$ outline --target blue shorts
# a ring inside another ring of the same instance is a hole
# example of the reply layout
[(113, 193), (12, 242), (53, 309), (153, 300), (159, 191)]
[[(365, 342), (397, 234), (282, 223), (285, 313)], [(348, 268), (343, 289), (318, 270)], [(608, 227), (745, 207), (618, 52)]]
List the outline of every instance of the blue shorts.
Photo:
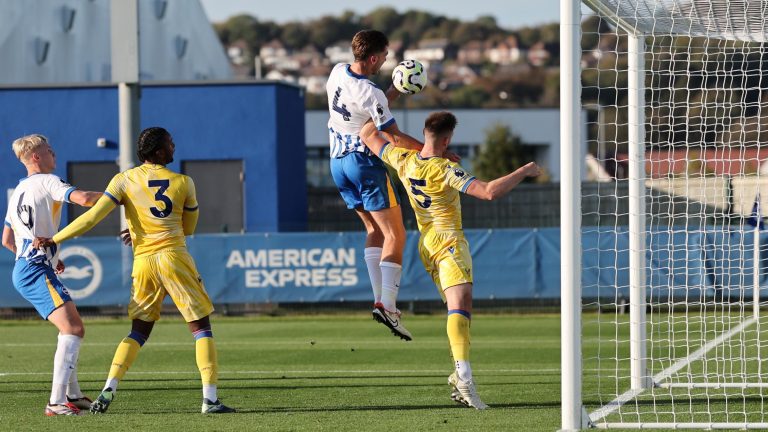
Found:
[(43, 319), (47, 319), (52, 312), (67, 301), (71, 301), (71, 297), (50, 266), (44, 263), (38, 262), (30, 262), (25, 259), (18, 259), (15, 264), (12, 276), (13, 284), (16, 289), (25, 299), (31, 303)]
[(395, 191), (395, 187), (383, 162), (378, 157), (358, 152), (352, 152), (340, 158), (331, 158), (330, 165), (331, 173), (341, 195), (349, 209), (357, 209), (361, 208), (367, 211), (376, 211), (399, 206), (399, 198)]

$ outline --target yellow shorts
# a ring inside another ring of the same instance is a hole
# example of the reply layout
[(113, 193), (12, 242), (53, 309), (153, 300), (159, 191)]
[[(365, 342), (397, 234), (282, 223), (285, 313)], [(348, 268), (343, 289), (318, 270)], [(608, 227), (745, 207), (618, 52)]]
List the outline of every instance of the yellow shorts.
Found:
[(462, 232), (456, 231), (452, 232), (429, 232), (421, 236), (419, 242), (419, 252), (422, 262), (439, 290), (441, 296), (445, 302), (444, 290), (453, 286), (465, 283), (472, 283), (472, 261), (469, 246)]
[(211, 314), (214, 309), (192, 258), (186, 250), (168, 250), (145, 256), (138, 257), (134, 259), (132, 274), (133, 282), (128, 312), (130, 318), (153, 322), (159, 319), (163, 301), (166, 295), (169, 295), (187, 322), (198, 320)]

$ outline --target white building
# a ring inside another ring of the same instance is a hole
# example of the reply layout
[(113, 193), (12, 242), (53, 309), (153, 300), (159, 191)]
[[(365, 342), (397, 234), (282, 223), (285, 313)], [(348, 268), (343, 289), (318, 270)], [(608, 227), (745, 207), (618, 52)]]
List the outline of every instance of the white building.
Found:
[[(110, 0), (0, 0), (0, 58), (2, 62), (0, 69), (0, 84), (107, 82), (111, 81)], [(222, 46), (198, 0), (139, 0), (140, 77), (144, 80), (230, 79), (232, 75), (227, 57)]]
[(427, 39), (422, 41), (418, 44), (418, 48), (405, 50), (403, 55), (404, 59), (416, 59), (422, 62), (440, 62), (449, 57), (449, 41), (446, 39)]
[[(560, 181), (560, 132), (559, 109), (461, 109), (452, 111), (459, 121), (450, 147), (463, 158), (462, 165), (470, 170), (478, 148), (484, 141), (487, 129), (499, 124), (509, 127), (512, 132), (520, 137), (523, 143), (536, 148), (536, 162), (546, 170), (553, 182)], [(328, 150), (329, 146), (327, 129), (328, 111), (307, 111), (305, 117), (305, 133), (307, 148), (308, 182), (315, 185), (329, 186), (333, 184), (328, 170)], [(423, 127), (425, 119), (434, 110), (395, 110), (393, 113), (399, 128), (415, 138), (423, 139)], [(582, 161), (586, 157), (587, 141), (586, 128), (582, 128), (582, 134), (577, 145), (582, 149)], [(586, 124), (586, 112), (582, 112), (582, 124)], [(584, 166), (582, 175), (587, 174)]]
[(324, 52), (326, 56), (331, 64), (344, 63), (350, 63), (354, 62), (354, 57), (352, 53), (351, 46), (349, 42), (340, 42), (326, 48)]

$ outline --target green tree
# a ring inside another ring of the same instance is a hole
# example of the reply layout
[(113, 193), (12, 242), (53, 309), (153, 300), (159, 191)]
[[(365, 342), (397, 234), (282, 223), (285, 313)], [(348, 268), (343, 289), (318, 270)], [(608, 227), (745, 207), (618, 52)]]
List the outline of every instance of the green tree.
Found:
[(334, 43), (342, 38), (339, 28), (339, 23), (338, 19), (332, 16), (324, 16), (319, 19), (312, 21), (309, 26), (310, 30), (310, 37), (315, 46), (321, 49)]
[(599, 42), (602, 34), (611, 32), (611, 28), (606, 21), (602, 20), (600, 16), (596, 15), (591, 15), (582, 21), (581, 26), (582, 35), (581, 42), (581, 46), (582, 50), (592, 50), (597, 48)]
[(449, 96), (448, 103), (450, 107), (459, 108), (472, 108), (481, 106), (491, 98), (487, 91), (480, 87), (473, 85), (468, 85), (466, 86), (460, 87), (453, 91)]
[(505, 175), (533, 160), (532, 153), (529, 146), (525, 146), (518, 135), (514, 134), (507, 126), (501, 124), (497, 124), (486, 131), (486, 136), (484, 144), (480, 148), (478, 154), (473, 163), (473, 171), (479, 178), (488, 179), (494, 179)]
[(216, 30), (222, 43), (226, 45), (239, 40), (243, 40), (247, 43), (252, 53), (258, 53), (262, 44), (280, 36), (280, 27), (275, 23), (271, 21), (261, 22), (255, 17), (246, 14), (242, 14), (231, 17), (227, 21), (214, 25)]
[(301, 22), (289, 22), (284, 24), (281, 30), (281, 40), (288, 48), (296, 50), (303, 48), (309, 43), (309, 32)]
[(361, 19), (361, 25), (366, 28), (378, 30), (388, 35), (389, 35), (401, 25), (403, 18), (394, 8), (388, 7), (381, 7), (372, 11)]

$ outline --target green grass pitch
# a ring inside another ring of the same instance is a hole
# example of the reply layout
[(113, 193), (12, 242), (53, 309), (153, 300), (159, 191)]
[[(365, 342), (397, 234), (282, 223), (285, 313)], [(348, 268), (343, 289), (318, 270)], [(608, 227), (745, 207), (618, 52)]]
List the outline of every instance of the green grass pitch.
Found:
[[(363, 313), (345, 315), (238, 318), (213, 317), (213, 327), (220, 363), (219, 395), (224, 402), (240, 411), (230, 415), (200, 415), (201, 389), (194, 358), (194, 341), (180, 317), (168, 316), (160, 321), (123, 382), (109, 411), (103, 415), (47, 418), (42, 414), (49, 394), (56, 330), (42, 321), (0, 321), (0, 392), (3, 396), (0, 423), (3, 430), (66, 431), (267, 431), (492, 431), (496, 430), (555, 431), (560, 425), (559, 315), (497, 315), (477, 313), (473, 316), (471, 361), (481, 397), (492, 409), (482, 412), (456, 405), (449, 397), (447, 378), (452, 369), (443, 315), (405, 317), (404, 322), (414, 335), (412, 343), (398, 340)], [(116, 345), (129, 331), (128, 320), (86, 320), (86, 336), (79, 359), (80, 385), (88, 396), (95, 397), (103, 385)]]

